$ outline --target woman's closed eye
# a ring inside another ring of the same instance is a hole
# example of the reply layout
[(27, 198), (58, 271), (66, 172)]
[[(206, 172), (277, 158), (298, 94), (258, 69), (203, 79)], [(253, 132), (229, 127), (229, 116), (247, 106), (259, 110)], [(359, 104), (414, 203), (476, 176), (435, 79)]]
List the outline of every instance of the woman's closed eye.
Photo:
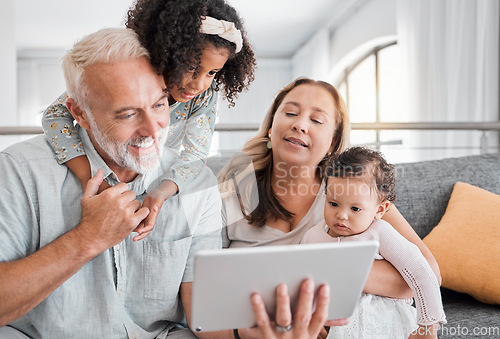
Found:
[(322, 121), (318, 119), (311, 119), (311, 121), (317, 124), (323, 124), (323, 121)]
[(297, 116), (297, 113), (287, 112), (285, 112), (285, 115), (288, 116)]

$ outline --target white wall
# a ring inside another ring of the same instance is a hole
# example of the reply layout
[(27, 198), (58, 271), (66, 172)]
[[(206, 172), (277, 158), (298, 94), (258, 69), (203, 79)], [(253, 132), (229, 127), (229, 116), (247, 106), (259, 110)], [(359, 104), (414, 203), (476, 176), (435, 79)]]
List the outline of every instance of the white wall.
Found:
[[(232, 108), (228, 108), (228, 102), (224, 100), (220, 100), (218, 123), (247, 123), (260, 124), (275, 96), (279, 90), (292, 81), (292, 67), (289, 59), (264, 59), (262, 58), (257, 60), (257, 70), (255, 75), (255, 79), (250, 86), (248, 91), (242, 92), (235, 101), (236, 105)], [(239, 150), (243, 145), (246, 140), (255, 134), (255, 132), (225, 132), (217, 134), (212, 143), (212, 149), (219, 149), (222, 151), (230, 151)]]
[[(397, 0), (352, 0), (350, 7), (346, 4), (344, 13), (332, 13), (332, 19), (328, 22), (303, 46), (290, 59), (257, 59), (258, 66), (255, 80), (248, 91), (242, 93), (236, 101), (236, 106), (229, 109), (227, 101), (220, 101), (218, 123), (246, 123), (259, 124), (264, 116), (276, 93), (297, 76), (305, 76), (334, 82), (333, 70), (345, 57), (359, 46), (371, 40), (397, 34)], [(22, 80), (18, 92), (19, 101), (16, 103), (16, 66), (15, 35), (12, 30), (15, 26), (13, 13), (15, 0), (1, 0), (0, 5), (0, 41), (2, 48), (0, 55), (0, 96), (3, 106), (0, 125), (38, 124), (40, 108), (44, 107), (53, 99), (57, 97), (64, 87), (58, 59), (41, 57), (33, 62), (20, 58), (17, 67), (19, 71), (18, 79)], [(254, 135), (254, 132), (228, 132), (216, 134), (211, 148), (226, 151), (238, 150), (248, 138)], [(27, 99), (30, 95), (35, 99), (29, 105)], [(0, 148), (3, 148), (2, 140), (8, 137), (0, 137)]]
[(384, 37), (397, 35), (397, 20), (396, 16), (397, 0), (354, 0), (347, 3), (343, 3), (338, 13), (332, 13), (331, 19), (302, 46), (297, 51), (292, 57), (293, 77), (304, 76), (319, 80), (325, 80), (333, 83), (336, 77), (336, 70), (346, 56), (350, 56), (358, 47), (370, 41)]
[(61, 66), (61, 60), (65, 52), (64, 50), (54, 49), (38, 49), (36, 50), (24, 50), (18, 51), (17, 78), (18, 76), (18, 106), (19, 124), (25, 126), (40, 126), (42, 113), (65, 89), (63, 73)]
[(2, 52), (0, 54), (0, 101), (2, 104), (2, 110), (0, 114), (0, 123), (2, 126), (17, 125), (17, 115), (14, 113), (17, 111), (16, 82), (16, 48), (15, 31), (14, 0), (2, 0), (0, 3), (0, 44)]
[(329, 75), (331, 67), (330, 46), (330, 34), (328, 28), (323, 28), (318, 31), (309, 41), (296, 52), (292, 58), (293, 70), (293, 78), (306, 77), (316, 80), (330, 81)]
[(330, 58), (332, 66), (341, 61), (342, 58), (357, 47), (368, 41), (384, 36), (393, 35), (397, 35), (397, 19), (396, 15), (397, 5), (397, 0), (368, 0), (354, 13), (331, 33)]
[[(0, 44), (1, 48), (0, 57), (0, 101), (2, 104), (0, 114), (0, 126), (14, 126), (18, 124), (16, 85), (17, 81), (16, 74), (16, 61), (15, 18), (14, 14), (15, 6), (15, 0), (2, 0), (0, 3)], [(18, 137), (0, 136), (0, 150), (19, 139)]]
[[(220, 101), (218, 123), (249, 123), (260, 124), (277, 92), (297, 76), (309, 76), (328, 81), (329, 70), (335, 61), (361, 42), (370, 39), (380, 30), (384, 34), (395, 27), (395, 0), (362, 0), (363, 6), (340, 28), (332, 33), (328, 29), (324, 29), (311, 38), (310, 42), (289, 59), (275, 59), (261, 58), (257, 60), (257, 70), (255, 80), (247, 91), (243, 93), (235, 100), (236, 106), (229, 109), (227, 101)], [(16, 78), (16, 56), (14, 34), (9, 34), (1, 39), (8, 39), (2, 46), (11, 46), (9, 68), (3, 62), (0, 66), (9, 70), (11, 81), (0, 80), (6, 84), (8, 91), (3, 90), (0, 93), (10, 100), (10, 112), (19, 112), (8, 116), (12, 124), (39, 125), (40, 110), (58, 96), (64, 87), (62, 75), (59, 64), (59, 60), (63, 53), (57, 50), (49, 51), (40, 50), (34, 51), (20, 51), (18, 68), (19, 90), (19, 103), (16, 108), (16, 86), (14, 86)], [(227, 132), (214, 137), (212, 149), (231, 150), (238, 150), (254, 132)], [(1, 31), (10, 33), (15, 23), (7, 24), (5, 22), (13, 21), (14, 15), (9, 15), (14, 9), (14, 0), (2, 0), (0, 10), (9, 5), (0, 15), (7, 17), (0, 24), (9, 28)], [(315, 51), (309, 48), (316, 45)], [(8, 55), (1, 53), (3, 59)], [(389, 30), (381, 27), (390, 26)]]

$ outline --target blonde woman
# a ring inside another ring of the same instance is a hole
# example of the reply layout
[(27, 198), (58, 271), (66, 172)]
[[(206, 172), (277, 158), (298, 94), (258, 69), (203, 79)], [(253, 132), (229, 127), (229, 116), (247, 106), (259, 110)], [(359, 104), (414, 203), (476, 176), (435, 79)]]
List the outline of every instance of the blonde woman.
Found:
[[(223, 191), (223, 247), (239, 247), (298, 244), (307, 230), (322, 219), (325, 199), (321, 172), (326, 161), (330, 155), (341, 153), (348, 145), (349, 121), (346, 107), (338, 91), (328, 83), (302, 78), (292, 82), (278, 93), (257, 135), (248, 141), (243, 148), (242, 155), (237, 156), (221, 172), (218, 179), (225, 183), (237, 182), (237, 194), (229, 194)], [(411, 290), (399, 273), (391, 264), (383, 260), (376, 260), (364, 289), (365, 293), (375, 294), (395, 298), (407, 298), (411, 296)], [(438, 265), (429, 250), (399, 212), (394, 205), (383, 217), (403, 236), (418, 247), (440, 281)], [(293, 319), (289, 307), (276, 315), (276, 325), (278, 329), (288, 329)], [(240, 334), (241, 338), (256, 336), (255, 330), (241, 329)], [(247, 170), (250, 161), (254, 171)], [(254, 175), (256, 180), (244, 180)], [(257, 185), (244, 185), (253, 181)], [(253, 202), (248, 200), (253, 196)]]

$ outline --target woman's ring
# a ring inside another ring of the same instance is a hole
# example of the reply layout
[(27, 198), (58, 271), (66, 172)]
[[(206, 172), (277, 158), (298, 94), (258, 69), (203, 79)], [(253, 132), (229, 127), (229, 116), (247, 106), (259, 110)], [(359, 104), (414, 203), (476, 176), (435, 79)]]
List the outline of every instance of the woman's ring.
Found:
[(288, 326), (284, 327), (276, 324), (276, 328), (277, 332), (287, 332), (291, 330), (292, 328), (292, 324), (291, 322)]

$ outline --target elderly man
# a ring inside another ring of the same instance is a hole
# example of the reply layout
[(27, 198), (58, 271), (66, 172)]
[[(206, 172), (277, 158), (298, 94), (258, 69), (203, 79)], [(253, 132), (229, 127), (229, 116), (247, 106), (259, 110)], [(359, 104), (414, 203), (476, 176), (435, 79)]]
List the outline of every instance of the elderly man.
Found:
[[(0, 211), (0, 327), (0, 337), (87, 338), (160, 338), (176, 336), (178, 324), (189, 317), (193, 271), (193, 255), (200, 249), (220, 248), (220, 199), (213, 174), (206, 168), (195, 180), (194, 187), (207, 187), (194, 194), (182, 193), (167, 200), (159, 215), (156, 228), (141, 242), (133, 242), (133, 231), (150, 212), (140, 204), (147, 193), (159, 186), (158, 179), (169, 167), (176, 155), (168, 149), (163, 149), (169, 122), (168, 97), (163, 79), (150, 65), (147, 51), (140, 45), (134, 33), (127, 29), (105, 29), (84, 38), (64, 58), (63, 65), (69, 96), (67, 106), (81, 127), (82, 146), (90, 160), (93, 177), (83, 192), (78, 180), (66, 166), (58, 165), (52, 150), (42, 136), (12, 146), (0, 153)], [(96, 194), (103, 178), (113, 187)]]

